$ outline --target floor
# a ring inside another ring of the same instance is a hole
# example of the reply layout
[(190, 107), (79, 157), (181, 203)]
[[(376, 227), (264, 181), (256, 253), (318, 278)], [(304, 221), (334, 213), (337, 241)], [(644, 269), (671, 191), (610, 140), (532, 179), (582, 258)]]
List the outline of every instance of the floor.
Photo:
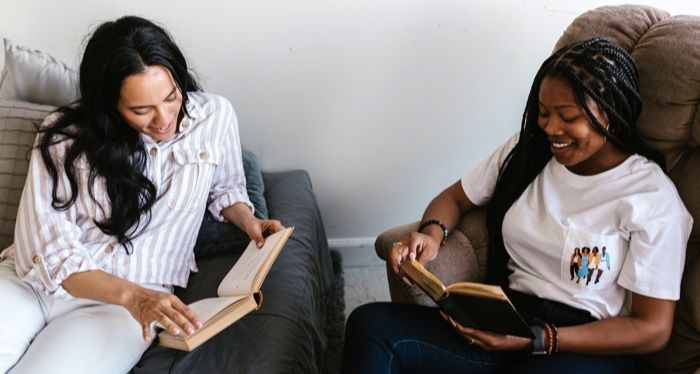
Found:
[(390, 299), (386, 276), (385, 263), (376, 254), (373, 246), (361, 246), (359, 247), (349, 247), (333, 248), (341, 253), (343, 257), (343, 264), (345, 287), (345, 311), (346, 319), (350, 312), (358, 306), (373, 301), (389, 301)]

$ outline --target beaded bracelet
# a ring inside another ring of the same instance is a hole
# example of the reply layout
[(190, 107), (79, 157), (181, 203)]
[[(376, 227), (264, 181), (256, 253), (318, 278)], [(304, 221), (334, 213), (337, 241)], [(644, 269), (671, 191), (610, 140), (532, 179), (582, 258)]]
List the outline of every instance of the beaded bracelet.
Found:
[(559, 340), (558, 335), (558, 331), (557, 327), (553, 324), (551, 324), (551, 327), (554, 333), (554, 344), (552, 352), (552, 354), (559, 352), (558, 351)]
[(437, 225), (442, 229), (443, 233), (443, 238), (440, 244), (441, 246), (445, 244), (449, 233), (447, 227), (440, 221), (436, 219), (431, 219), (421, 222), (421, 223), (417, 231), (422, 233), (422, 230), (428, 226), (433, 225)]
[(553, 354), (554, 342), (554, 336), (553, 330), (550, 324), (546, 323), (545, 322), (544, 326), (547, 331), (547, 338), (548, 344), (546, 350), (548, 356), (550, 356)]

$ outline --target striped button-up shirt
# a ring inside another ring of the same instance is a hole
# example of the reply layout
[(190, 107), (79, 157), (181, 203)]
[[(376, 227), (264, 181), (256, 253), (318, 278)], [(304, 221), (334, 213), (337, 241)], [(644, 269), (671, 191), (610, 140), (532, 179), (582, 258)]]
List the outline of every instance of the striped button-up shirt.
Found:
[[(133, 247), (129, 254), (113, 237), (104, 233), (93, 222), (103, 220), (109, 212), (110, 204), (105, 188), (105, 180), (99, 176), (93, 185), (88, 184), (89, 171), (84, 156), (78, 159), (76, 167), (79, 190), (77, 201), (68, 209), (60, 212), (52, 207), (52, 182), (37, 150), (33, 150), (27, 178), (18, 211), (14, 247), (17, 275), (36, 289), (61, 298), (71, 298), (61, 286), (62, 281), (73, 273), (99, 269), (136, 283), (186, 286), (190, 271), (196, 271), (193, 249), (204, 212), (207, 207), (216, 218), (222, 221), (221, 210), (241, 201), (253, 209), (247, 195), (236, 116), (230, 103), (224, 98), (210, 94), (190, 92), (187, 107), (189, 115), (179, 123), (179, 132), (170, 140), (157, 143), (148, 136), (141, 136), (149, 156), (145, 172), (146, 177), (157, 187), (157, 198), (151, 210), (150, 222), (143, 216), (136, 232), (141, 232), (132, 241)], [(59, 196), (66, 196), (70, 188), (65, 173), (60, 173), (58, 188)], [(60, 160), (65, 152), (66, 141), (52, 147), (52, 155)], [(96, 201), (90, 198), (87, 188), (92, 188)]]

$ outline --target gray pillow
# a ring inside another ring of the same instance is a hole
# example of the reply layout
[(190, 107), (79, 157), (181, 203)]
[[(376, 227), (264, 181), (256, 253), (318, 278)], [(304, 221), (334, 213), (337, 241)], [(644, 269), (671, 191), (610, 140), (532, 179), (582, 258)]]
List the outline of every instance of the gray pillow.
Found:
[(244, 148), (242, 150), (242, 158), (245, 175), (248, 196), (255, 209), (255, 217), (262, 219), (268, 219), (268, 212), (264, 193), (265, 189), (261, 169), (255, 154)]

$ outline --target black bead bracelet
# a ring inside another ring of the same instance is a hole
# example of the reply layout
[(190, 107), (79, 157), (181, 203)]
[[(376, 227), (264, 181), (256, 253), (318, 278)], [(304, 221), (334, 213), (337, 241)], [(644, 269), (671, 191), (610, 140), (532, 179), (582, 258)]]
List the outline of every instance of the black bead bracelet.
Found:
[(426, 227), (432, 225), (437, 225), (442, 229), (443, 233), (443, 238), (440, 244), (441, 246), (445, 244), (447, 240), (448, 234), (449, 233), (447, 227), (440, 221), (436, 219), (430, 219), (422, 222), (421, 223), (417, 231), (420, 232)]

